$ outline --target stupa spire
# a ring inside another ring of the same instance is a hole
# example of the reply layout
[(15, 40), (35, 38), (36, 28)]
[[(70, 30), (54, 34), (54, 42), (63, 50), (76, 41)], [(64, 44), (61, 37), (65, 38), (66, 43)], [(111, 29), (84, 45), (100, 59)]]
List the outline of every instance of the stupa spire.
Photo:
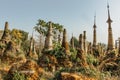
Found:
[(108, 24), (108, 47), (107, 45), (108, 48), (106, 49), (111, 50), (113, 49), (113, 40), (112, 29), (111, 25), (112, 21), (110, 17), (109, 4), (107, 4), (108, 14), (108, 18), (107, 22)]
[(97, 39), (96, 38), (96, 15), (95, 13), (94, 19), (93, 32), (93, 47), (96, 48)]

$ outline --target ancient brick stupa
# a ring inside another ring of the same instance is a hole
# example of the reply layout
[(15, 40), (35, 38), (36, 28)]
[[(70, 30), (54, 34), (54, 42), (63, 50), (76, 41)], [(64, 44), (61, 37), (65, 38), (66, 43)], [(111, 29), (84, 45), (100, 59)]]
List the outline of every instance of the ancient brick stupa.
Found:
[(8, 22), (5, 22), (5, 26), (3, 34), (1, 38), (2, 41), (6, 41), (4, 42), (7, 43), (10, 41), (10, 35), (8, 27)]
[(83, 49), (83, 36), (84, 35), (80, 34), (79, 39), (79, 46), (82, 51)]
[(120, 56), (120, 37), (118, 40), (118, 46), (119, 44), (118, 51), (118, 56)]
[(32, 37), (30, 39), (30, 45), (28, 55), (27, 53), (28, 56), (33, 58), (36, 59), (38, 58), (38, 56), (36, 52), (35, 45), (35, 41), (33, 36), (33, 32), (32, 34)]
[(67, 41), (67, 34), (66, 29), (64, 29), (63, 34), (62, 47), (65, 48), (65, 53), (69, 53), (70, 52), (69, 49), (69, 45)]
[(90, 41), (88, 45), (87, 53), (91, 54), (92, 52), (92, 46)]
[(108, 43), (107, 50), (113, 50), (113, 40), (112, 29), (111, 25), (112, 21), (110, 17), (109, 6), (110, 5), (107, 5), (108, 11), (108, 21), (107, 19), (108, 26)]
[(97, 38), (96, 37), (96, 16), (94, 16), (94, 20), (93, 31), (93, 49), (96, 49)]
[(29, 55), (28, 53), (29, 57), (32, 53), (33, 47), (33, 37), (32, 36), (30, 40), (30, 44)]
[(53, 40), (52, 28), (52, 24), (53, 23), (49, 22), (49, 27), (47, 35), (45, 41), (45, 47), (44, 48), (48, 50), (52, 50), (53, 48), (53, 44), (52, 40)]
[(58, 43), (61, 44), (61, 37), (59, 33), (58, 38)]
[(74, 50), (74, 38), (72, 33), (71, 44), (71, 46)]
[(83, 49), (85, 53), (87, 52), (86, 43), (86, 31), (83, 31)]

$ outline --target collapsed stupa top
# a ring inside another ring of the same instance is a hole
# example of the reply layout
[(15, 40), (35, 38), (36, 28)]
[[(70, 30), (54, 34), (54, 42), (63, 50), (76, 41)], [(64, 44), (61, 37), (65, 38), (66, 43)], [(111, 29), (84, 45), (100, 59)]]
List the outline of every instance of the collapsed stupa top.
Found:
[(1, 39), (7, 41), (11, 40), (10, 39), (10, 35), (9, 31), (8, 27), (9, 29), (8, 22), (5, 22), (5, 25), (3, 34)]
[(66, 29), (64, 29), (63, 34), (62, 47), (66, 48), (65, 49), (65, 53), (69, 53), (70, 52), (69, 49), (69, 45), (67, 41), (67, 33)]

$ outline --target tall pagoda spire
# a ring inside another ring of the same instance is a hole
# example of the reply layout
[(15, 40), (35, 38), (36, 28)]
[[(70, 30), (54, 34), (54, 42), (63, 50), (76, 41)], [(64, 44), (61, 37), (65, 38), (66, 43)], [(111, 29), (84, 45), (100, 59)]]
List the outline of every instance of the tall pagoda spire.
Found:
[(87, 52), (86, 45), (86, 31), (83, 31), (83, 49), (85, 53)]
[[(110, 17), (109, 5), (107, 2), (108, 15), (108, 18), (107, 23), (112, 23), (112, 21)], [(110, 25), (110, 27), (111, 27), (111, 26)]]
[(113, 49), (113, 40), (112, 29), (111, 25), (112, 21), (110, 17), (109, 4), (107, 4), (108, 14), (108, 18), (107, 22), (108, 24), (108, 47), (107, 45), (108, 48), (106, 49), (111, 50)]
[(95, 13), (94, 19), (93, 32), (93, 48), (96, 48), (96, 42), (97, 44), (96, 35), (96, 15)]

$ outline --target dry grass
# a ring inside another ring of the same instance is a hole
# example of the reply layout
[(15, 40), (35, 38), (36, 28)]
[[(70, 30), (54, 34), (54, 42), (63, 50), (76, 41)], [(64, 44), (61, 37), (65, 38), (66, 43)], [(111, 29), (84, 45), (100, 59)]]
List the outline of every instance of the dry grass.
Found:
[(62, 80), (96, 80), (98, 79), (88, 77), (81, 75), (76, 74), (74, 73), (75, 74), (71, 73), (63, 73), (65, 72), (61, 73), (61, 76)]

